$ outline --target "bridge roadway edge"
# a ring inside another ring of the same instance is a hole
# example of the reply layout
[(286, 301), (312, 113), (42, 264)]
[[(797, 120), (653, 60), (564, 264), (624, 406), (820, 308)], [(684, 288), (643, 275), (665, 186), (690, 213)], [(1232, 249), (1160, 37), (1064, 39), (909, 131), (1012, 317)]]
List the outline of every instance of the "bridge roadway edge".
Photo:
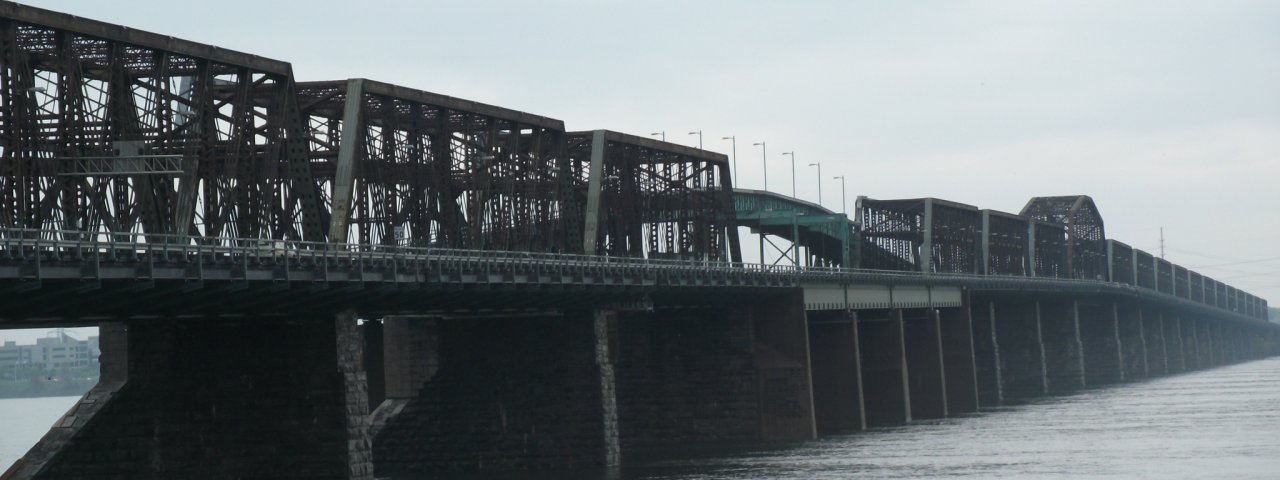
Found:
[[(818, 400), (809, 392), (826, 387), (814, 385), (812, 360), (816, 354), (808, 350), (816, 342), (813, 336), (820, 330), (809, 325), (820, 317), (819, 312), (804, 313), (799, 309), (800, 288), (786, 284), (800, 282), (766, 278), (751, 286), (730, 286), (721, 273), (720, 280), (704, 281), (681, 275), (655, 275), (635, 281), (608, 281), (605, 276), (577, 275), (566, 285), (546, 286), (521, 284), (505, 273), (492, 274), (495, 265), (487, 265), (490, 275), (487, 282), (461, 280), (467, 273), (455, 275), (452, 281), (393, 283), (389, 285), (374, 281), (358, 282), (330, 282), (323, 286), (312, 283), (249, 280), (205, 281), (198, 285), (172, 280), (100, 280), (87, 286), (79, 279), (44, 278), (37, 280), (16, 280), (0, 281), (0, 285), (10, 287), (10, 295), (24, 294), (28, 300), (23, 305), (34, 306), (33, 310), (47, 312), (52, 315), (33, 319), (36, 325), (112, 320), (128, 325), (149, 325), (166, 320), (185, 325), (237, 325), (245, 329), (253, 329), (257, 323), (269, 325), (289, 319), (286, 311), (293, 310), (295, 317), (317, 318), (314, 312), (351, 310), (353, 306), (383, 305), (372, 318), (386, 318), (387, 312), (407, 310), (405, 305), (425, 305), (441, 298), (455, 302), (455, 306), (442, 309), (432, 315), (460, 318), (518, 318), (531, 312), (559, 316), (578, 311), (622, 311), (612, 328), (624, 339), (647, 335), (634, 329), (645, 322), (639, 318), (669, 315), (684, 316), (685, 320), (666, 323), (688, 327), (704, 323), (714, 317), (699, 318), (695, 312), (729, 308), (744, 298), (763, 296), (794, 299), (769, 307), (749, 308), (730, 317), (746, 318), (752, 332), (751, 362), (756, 380), (752, 389), (756, 409), (757, 426), (744, 430), (743, 423), (716, 417), (715, 413), (686, 411), (680, 421), (664, 427), (653, 424), (653, 418), (637, 423), (636, 415), (626, 416), (638, 408), (636, 392), (662, 390), (661, 385), (681, 374), (680, 367), (669, 365), (650, 372), (650, 379), (627, 388), (627, 363), (602, 362), (592, 355), (578, 357), (594, 365), (595, 389), (602, 393), (608, 391), (605, 370), (613, 369), (616, 419), (613, 430), (618, 437), (611, 448), (608, 439), (609, 421), (601, 419), (592, 436), (600, 441), (598, 452), (588, 461), (561, 462), (552, 457), (526, 462), (522, 466), (549, 468), (571, 465), (596, 464), (605, 465), (630, 458), (631, 451), (642, 452), (658, 443), (655, 436), (643, 441), (640, 432), (647, 428), (657, 428), (670, 434), (676, 424), (704, 425), (692, 432), (682, 433), (689, 444), (742, 443), (749, 439), (798, 440), (812, 437), (823, 412), (817, 411)], [(955, 365), (956, 351), (962, 351), (965, 343), (972, 344), (973, 380), (975, 391), (979, 383), (989, 384), (990, 380), (979, 380), (979, 376), (990, 376), (992, 372), (979, 373), (978, 365), (997, 365), (1001, 392), (997, 396), (1009, 397), (1015, 404), (1018, 398), (1024, 399), (1045, 394), (1051, 382), (1050, 364), (1089, 365), (1091, 348), (1085, 348), (1081, 339), (1063, 344), (1080, 354), (1062, 354), (1045, 347), (1045, 342), (1054, 338), (1053, 331), (1074, 333), (1074, 325), (1063, 324), (1079, 315), (1075, 303), (1081, 300), (1104, 306), (1111, 302), (1127, 301), (1133, 303), (1140, 319), (1159, 318), (1161, 327), (1170, 330), (1168, 347), (1177, 355), (1195, 357), (1183, 369), (1205, 368), (1215, 364), (1214, 335), (1211, 324), (1224, 331), (1222, 343), (1229, 343), (1232, 338), (1253, 338), (1252, 343), (1241, 341), (1235, 361), (1259, 357), (1265, 348), (1274, 355), (1275, 344), (1261, 345), (1257, 335), (1249, 336), (1244, 332), (1265, 328), (1255, 322), (1229, 317), (1210, 323), (1208, 313), (1222, 315), (1215, 311), (1173, 301), (1159, 296), (1153, 297), (1115, 285), (1067, 283), (1076, 291), (1064, 293), (1045, 286), (1036, 289), (1012, 288), (1016, 283), (987, 278), (973, 288), (966, 288), (966, 307), (916, 310), (916, 316), (923, 312), (924, 318), (904, 320), (900, 311), (888, 310), (888, 319), (898, 318), (898, 332), (903, 332), (907, 322), (926, 320), (932, 325), (942, 318), (952, 319), (963, 316), (960, 312), (982, 311), (985, 303), (987, 313), (995, 312), (995, 344), (979, 349), (980, 342), (973, 335), (978, 332), (989, 332), (978, 326), (981, 322), (971, 322), (968, 328), (927, 328), (907, 337), (898, 333), (901, 368), (887, 371), (897, 376), (903, 395), (895, 401), (904, 414), (899, 420), (877, 416), (872, 399), (884, 389), (875, 386), (876, 366), (874, 347), (883, 341), (873, 326), (885, 319), (878, 319), (873, 311), (852, 311), (857, 325), (859, 347), (856, 362), (859, 400), (850, 404), (863, 424), (890, 424), (911, 420), (912, 402), (920, 409), (921, 401), (942, 400), (945, 415), (950, 414), (948, 401), (952, 396), (953, 370), (963, 371)], [(269, 312), (279, 308), (279, 313), (255, 316), (231, 307), (212, 315), (207, 312), (182, 318), (170, 316), (181, 303), (153, 303), (154, 311), (136, 310), (137, 316), (123, 316), (114, 309), (121, 308), (107, 301), (100, 306), (106, 314), (99, 317), (58, 317), (58, 312), (69, 308), (64, 305), (40, 305), (50, 299), (74, 291), (100, 292), (103, 298), (132, 293), (132, 300), (165, 298), (178, 292), (206, 295), (211, 303), (217, 297), (228, 303), (244, 302), (243, 308)], [(650, 411), (671, 411), (675, 405), (700, 403), (695, 393), (686, 392), (684, 397), (656, 398), (649, 394)], [(840, 276), (808, 274), (804, 281), (843, 281), (892, 278), (877, 274)], [(305, 293), (309, 311), (298, 311), (298, 303), (275, 304), (271, 298), (288, 296), (295, 293)], [(797, 312), (811, 320), (799, 323), (807, 328), (801, 333), (785, 324), (768, 323), (765, 319), (796, 318)], [(932, 279), (897, 279), (900, 283), (953, 284), (958, 281), (950, 278)], [(331, 478), (360, 478), (363, 462), (349, 467), (350, 473), (336, 475)], [(929, 358), (938, 363), (937, 372), (909, 367)], [(350, 445), (360, 445), (362, 441), (357, 439), (342, 443), (348, 447), (344, 455), (349, 458), (361, 458), (361, 450), (350, 450)], [(941, 382), (941, 389), (931, 392), (918, 386), (927, 379)], [(996, 348), (1004, 354), (1004, 359), (982, 358), (982, 354), (992, 354)], [(766, 407), (784, 413), (773, 420), (767, 420)], [(357, 436), (366, 429), (349, 426), (347, 435)], [(352, 389), (363, 393), (366, 383), (362, 377)], [(11, 478), (59, 478), (52, 474), (28, 477), (18, 474)], [(765, 392), (783, 392), (784, 397), (771, 399), (765, 397)], [(491, 308), (474, 308), (475, 304), (487, 298)], [(917, 395), (942, 395), (947, 398), (910, 398), (913, 393)], [(350, 412), (368, 412), (370, 407), (351, 406)], [(453, 469), (466, 464), (441, 465), (430, 469)], [(1090, 328), (1085, 327), (1080, 333), (1088, 344)], [(1014, 358), (1039, 359), (1029, 363), (1009, 360)], [(1047, 308), (1058, 308), (1057, 314), (1044, 315)], [(922, 348), (937, 352), (921, 358)], [(54, 458), (76, 458), (78, 454), (68, 453)], [(698, 381), (686, 379), (686, 385), (704, 385)], [(114, 397), (107, 404), (119, 404), (122, 397)], [(1096, 349), (1116, 356), (1115, 349)], [(605, 337), (606, 352), (613, 352), (607, 346), (613, 340)], [(358, 405), (359, 401), (347, 399), (348, 405)], [(982, 320), (990, 324), (992, 318), (982, 315)], [(1144, 331), (1150, 331), (1145, 320), (1141, 324)], [(496, 306), (504, 303), (516, 306), (509, 308)], [(391, 373), (387, 371), (389, 397)], [(1031, 391), (1024, 391), (1027, 385), (1037, 386)], [(389, 371), (392, 359), (384, 360)], [(1046, 329), (1045, 322), (1058, 322)], [(602, 403), (600, 407), (601, 415), (607, 410)], [(798, 423), (794, 420), (807, 417), (807, 421)], [(371, 277), (362, 274), (357, 276), (365, 280)], [(718, 335), (702, 334), (709, 339)], [(373, 440), (375, 457), (377, 441)], [(726, 430), (739, 432), (726, 435)], [(717, 278), (707, 273), (705, 278)], [(1112, 328), (1124, 328), (1118, 323)], [(501, 465), (490, 463), (489, 468)], [(104, 371), (111, 362), (105, 362)], [(916, 383), (914, 389), (907, 383)], [(983, 408), (992, 405), (980, 403)], [(806, 275), (793, 272), (789, 275)], [(1153, 349), (1148, 348), (1148, 358)]]

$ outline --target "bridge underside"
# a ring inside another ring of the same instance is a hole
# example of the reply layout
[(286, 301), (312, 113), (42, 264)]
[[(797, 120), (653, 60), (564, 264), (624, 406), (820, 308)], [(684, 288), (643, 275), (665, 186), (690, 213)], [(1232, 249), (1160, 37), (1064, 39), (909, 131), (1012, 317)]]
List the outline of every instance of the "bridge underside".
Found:
[[(442, 310), (437, 313), (367, 315), (352, 309), (273, 316), (203, 315), (121, 318), (103, 325), (103, 380), (5, 478), (79, 478), (109, 475), (145, 478), (196, 476), (206, 470), (290, 478), (366, 478), (448, 471), (608, 466), (653, 456), (687, 455), (691, 449), (741, 447), (956, 415), (1045, 395), (1223, 365), (1280, 353), (1280, 338), (1260, 324), (1213, 317), (1191, 308), (1112, 295), (1025, 294), (933, 288), (882, 290), (871, 287), (813, 287), (764, 290), (751, 302), (694, 304), (660, 294), (641, 306), (593, 304), (515, 311)], [(836, 305), (829, 301), (836, 291), (865, 303)], [(891, 303), (867, 303), (886, 294)]]

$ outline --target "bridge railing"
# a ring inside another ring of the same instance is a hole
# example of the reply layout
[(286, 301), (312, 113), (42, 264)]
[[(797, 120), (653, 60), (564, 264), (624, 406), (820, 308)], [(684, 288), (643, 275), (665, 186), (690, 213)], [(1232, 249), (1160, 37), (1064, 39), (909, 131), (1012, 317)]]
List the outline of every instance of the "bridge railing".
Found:
[[(0, 231), (0, 259), (31, 263), (99, 263), (165, 265), (237, 265), (299, 269), (355, 270), (389, 268), (407, 271), (430, 263), (440, 270), (476, 272), (499, 265), (505, 271), (610, 271), (616, 274), (682, 276), (708, 275), (767, 276), (785, 280), (786, 285), (807, 281), (871, 281), (887, 283), (918, 283), (922, 281), (958, 283), (991, 280), (995, 277), (968, 274), (907, 272), (894, 270), (850, 269), (835, 267), (807, 267), (683, 259), (659, 259), (538, 252), (498, 251), (330, 243), (261, 239), (241, 239), (131, 233), (94, 233), (73, 231), (6, 229)], [(1068, 279), (1053, 279), (1058, 283), (1097, 283), (1091, 281)]]
[(723, 269), (727, 271), (793, 274), (804, 268), (785, 265), (765, 265), (745, 263), (730, 263), (717, 260), (660, 259), (537, 252), (453, 249), (383, 245), (341, 244), (285, 240), (220, 238), (142, 233), (116, 233), (21, 229), (0, 229), (0, 258), (13, 261), (67, 261), (162, 262), (176, 263), (200, 261), (211, 263), (228, 262), (272, 263), (305, 266), (323, 263), (331, 265), (349, 265), (420, 261), (428, 259), (448, 263), (501, 263), (509, 266), (558, 264), (571, 266), (634, 267), (669, 269)]
[[(703, 259), (663, 259), (513, 251), (493, 251), (381, 245), (340, 244), (263, 239), (212, 238), (192, 236), (21, 229), (0, 229), (0, 265), (35, 265), (20, 277), (39, 277), (42, 265), (79, 267), (106, 265), (139, 265), (153, 276), (157, 268), (195, 266), (232, 266), (255, 270), (348, 271), (360, 278), (368, 271), (433, 272), (444, 274), (504, 274), (589, 275), (604, 277), (675, 281), (698, 278), (712, 284), (796, 285), (806, 283), (954, 284), (968, 287), (1006, 289), (1032, 287), (1042, 290), (1090, 291), (1107, 289), (1157, 297), (1175, 296), (1137, 286), (1091, 279), (1033, 277), (859, 269), (733, 263)], [(1223, 310), (1230, 310), (1201, 301), (1197, 303)]]

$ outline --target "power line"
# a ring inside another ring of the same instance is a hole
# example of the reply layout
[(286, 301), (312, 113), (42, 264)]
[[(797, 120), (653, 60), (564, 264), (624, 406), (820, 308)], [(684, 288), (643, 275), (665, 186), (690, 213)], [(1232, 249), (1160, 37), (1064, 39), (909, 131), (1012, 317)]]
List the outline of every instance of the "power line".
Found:
[(1210, 268), (1226, 266), (1249, 264), (1268, 262), (1280, 260), (1280, 257), (1269, 257), (1267, 258), (1249, 260), (1245, 260), (1227, 263), (1211, 265), (1190, 266), (1186, 268)]
[(1194, 256), (1227, 261), (1248, 261), (1251, 259), (1227, 256), (1197, 252), (1173, 247), (1166, 247), (1167, 250), (1180, 253)]
[(1229, 280), (1239, 278), (1254, 277), (1259, 276), (1274, 275), (1280, 278), (1280, 271), (1268, 271), (1266, 272), (1253, 272), (1245, 274), (1235, 275), (1219, 278), (1220, 281)]

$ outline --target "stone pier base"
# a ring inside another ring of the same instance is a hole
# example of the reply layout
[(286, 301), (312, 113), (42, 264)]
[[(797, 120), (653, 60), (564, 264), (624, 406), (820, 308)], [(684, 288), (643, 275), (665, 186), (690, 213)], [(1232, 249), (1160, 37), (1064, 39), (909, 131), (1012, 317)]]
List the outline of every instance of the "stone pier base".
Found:
[(361, 354), (362, 339), (353, 314), (347, 313), (328, 318), (308, 319), (263, 318), (151, 320), (109, 325), (102, 328), (103, 378), (4, 478), (74, 479), (91, 478), (168, 479), (181, 478), (289, 478), (372, 479), (365, 420), (368, 412)]

